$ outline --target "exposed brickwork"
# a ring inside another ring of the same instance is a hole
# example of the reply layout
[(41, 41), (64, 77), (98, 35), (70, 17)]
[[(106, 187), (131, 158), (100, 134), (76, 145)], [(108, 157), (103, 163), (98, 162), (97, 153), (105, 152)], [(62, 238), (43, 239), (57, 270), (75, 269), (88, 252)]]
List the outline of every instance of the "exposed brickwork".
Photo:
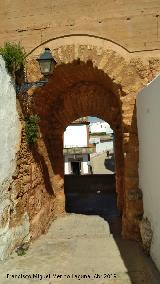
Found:
[[(26, 142), (25, 127), (24, 118), (19, 105), (19, 115), (21, 119), (22, 126), (21, 145), (20, 149), (17, 155), (17, 167), (15, 172), (13, 176), (13, 180), (10, 186), (12, 200), (16, 205), (15, 211), (11, 212), (10, 227), (18, 226), (24, 213), (27, 212), (29, 216), (30, 224), (30, 235), (32, 240), (36, 238), (47, 230), (50, 223), (55, 217), (54, 211), (55, 205), (55, 197), (52, 185), (52, 179), (49, 179), (47, 175), (49, 175), (47, 166), (46, 165), (46, 160), (49, 161), (45, 147), (43, 142), (40, 138), (37, 146), (35, 147), (29, 148)], [(40, 153), (43, 149), (43, 155)]]
[[(118, 196), (118, 205), (123, 211), (123, 236), (127, 238), (139, 239), (139, 222), (143, 212), (142, 200), (138, 199), (130, 200), (128, 193), (130, 191), (138, 190), (138, 145), (136, 119), (135, 102), (137, 92), (142, 88), (144, 82), (132, 64), (118, 53), (112, 50), (106, 50), (84, 45), (74, 46), (61, 46), (53, 51), (57, 62), (59, 63), (53, 75), (49, 78), (49, 82), (43, 87), (29, 92), (32, 99), (31, 107), (33, 112), (38, 113), (41, 119), (40, 128), (42, 137), (47, 150), (54, 174), (53, 178), (54, 190), (56, 193), (56, 210), (60, 212), (64, 212), (63, 175), (63, 155), (62, 151), (63, 145), (63, 133), (66, 127), (73, 121), (78, 118), (83, 116), (92, 115), (100, 117), (109, 123), (114, 130), (116, 135), (115, 145), (116, 149), (116, 188)], [(28, 58), (27, 75), (29, 80), (34, 80), (40, 78), (37, 64), (34, 59), (35, 54), (44, 48), (42, 47)]]

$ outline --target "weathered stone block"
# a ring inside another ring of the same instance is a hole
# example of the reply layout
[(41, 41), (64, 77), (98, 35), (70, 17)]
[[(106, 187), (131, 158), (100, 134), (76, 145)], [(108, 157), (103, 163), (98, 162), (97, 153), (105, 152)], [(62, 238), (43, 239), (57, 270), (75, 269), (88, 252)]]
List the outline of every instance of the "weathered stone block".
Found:
[(149, 254), (150, 254), (150, 249), (153, 235), (153, 231), (152, 230), (150, 221), (146, 218), (142, 218), (144, 219), (140, 222), (140, 230), (142, 241), (143, 247), (146, 253)]
[(142, 200), (143, 196), (142, 191), (139, 189), (135, 190), (131, 190), (127, 192), (127, 196), (128, 200)]
[(31, 176), (29, 175), (25, 175), (27, 176), (23, 176), (23, 184), (25, 185), (31, 182)]

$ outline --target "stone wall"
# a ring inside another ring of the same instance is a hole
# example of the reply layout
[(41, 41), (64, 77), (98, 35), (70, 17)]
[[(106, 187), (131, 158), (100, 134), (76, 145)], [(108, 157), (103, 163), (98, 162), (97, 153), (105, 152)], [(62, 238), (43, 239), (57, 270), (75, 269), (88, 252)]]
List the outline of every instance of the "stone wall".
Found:
[[(11, 227), (16, 227), (20, 221), (22, 215), (26, 212), (29, 218), (29, 224), (30, 240), (33, 240), (43, 233), (48, 229), (49, 224), (54, 217), (55, 219), (54, 210), (54, 205), (55, 197), (53, 189), (53, 186), (50, 175), (53, 175), (52, 170), (49, 176), (49, 161), (45, 147), (43, 142), (39, 138), (39, 143), (34, 146), (29, 147), (26, 141), (25, 124), (25, 113), (22, 112), (21, 104), (18, 101), (18, 111), (22, 125), (21, 144), (20, 148), (17, 154), (17, 166), (15, 175), (11, 185), (11, 191), (14, 201), (16, 205), (16, 210), (17, 211), (13, 212), (10, 224)], [(47, 159), (47, 166), (46, 163), (46, 157)], [(21, 99), (18, 100), (21, 102)], [(43, 156), (41, 153), (42, 150)]]
[(39, 0), (38, 2), (30, 0), (26, 1), (17, 0), (11, 1), (4, 1), (0, 0), (0, 7), (1, 22), (0, 31), (1, 36), (0, 41), (0, 45), (2, 45), (4, 41), (10, 41), (21, 42), (28, 52), (35, 48), (40, 44), (57, 37), (66, 35), (81, 34), (85, 35), (90, 34), (108, 39), (124, 47), (132, 52), (137, 51), (160, 49), (160, 44), (159, 40), (160, 32), (159, 26), (160, 6), (160, 1), (156, 0), (152, 1), (148, 0), (126, 0), (128, 1), (120, 0), (116, 1), (112, 0), (107, 1), (105, 0), (70, 0), (66, 1), (62, 0), (45, 0), (47, 1)]

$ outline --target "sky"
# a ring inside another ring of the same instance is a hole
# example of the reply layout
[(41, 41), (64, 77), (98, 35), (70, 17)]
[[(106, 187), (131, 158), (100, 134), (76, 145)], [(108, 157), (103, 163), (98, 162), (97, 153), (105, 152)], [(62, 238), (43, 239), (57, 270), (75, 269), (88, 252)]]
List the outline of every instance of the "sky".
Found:
[(96, 117), (88, 116), (89, 123), (90, 121), (91, 123), (101, 121), (102, 122), (104, 120), (101, 119)]

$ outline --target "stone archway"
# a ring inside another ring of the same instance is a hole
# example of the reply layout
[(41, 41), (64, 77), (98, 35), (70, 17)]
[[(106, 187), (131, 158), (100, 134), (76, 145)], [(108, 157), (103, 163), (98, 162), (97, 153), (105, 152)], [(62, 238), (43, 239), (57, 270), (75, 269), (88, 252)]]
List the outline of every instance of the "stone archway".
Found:
[[(138, 180), (138, 142), (136, 120), (135, 101), (137, 92), (142, 86), (141, 80), (133, 67), (128, 64), (128, 54), (124, 52), (106, 48), (103, 43), (103, 48), (99, 44), (93, 46), (89, 45), (75, 44), (70, 45), (65, 43), (53, 50), (54, 42), (48, 43), (53, 52), (58, 63), (59, 63), (53, 75), (49, 77), (49, 81), (45, 86), (34, 91), (32, 108), (34, 113), (38, 113), (41, 119), (40, 127), (43, 139), (46, 146), (49, 157), (53, 170), (53, 183), (56, 194), (57, 202), (57, 207), (60, 212), (64, 210), (63, 173), (63, 156), (62, 151), (63, 147), (62, 138), (63, 133), (68, 124), (79, 117), (90, 115), (99, 116), (108, 122), (114, 130), (116, 134), (116, 170), (117, 174), (116, 183), (116, 188), (118, 196), (118, 205), (123, 211), (123, 218), (122, 222), (123, 230), (123, 236), (127, 238), (139, 239), (139, 223), (143, 210), (142, 205), (142, 201), (139, 197)], [(34, 57), (45, 47), (42, 45), (28, 57), (27, 74), (29, 80), (40, 78), (36, 62)]]

